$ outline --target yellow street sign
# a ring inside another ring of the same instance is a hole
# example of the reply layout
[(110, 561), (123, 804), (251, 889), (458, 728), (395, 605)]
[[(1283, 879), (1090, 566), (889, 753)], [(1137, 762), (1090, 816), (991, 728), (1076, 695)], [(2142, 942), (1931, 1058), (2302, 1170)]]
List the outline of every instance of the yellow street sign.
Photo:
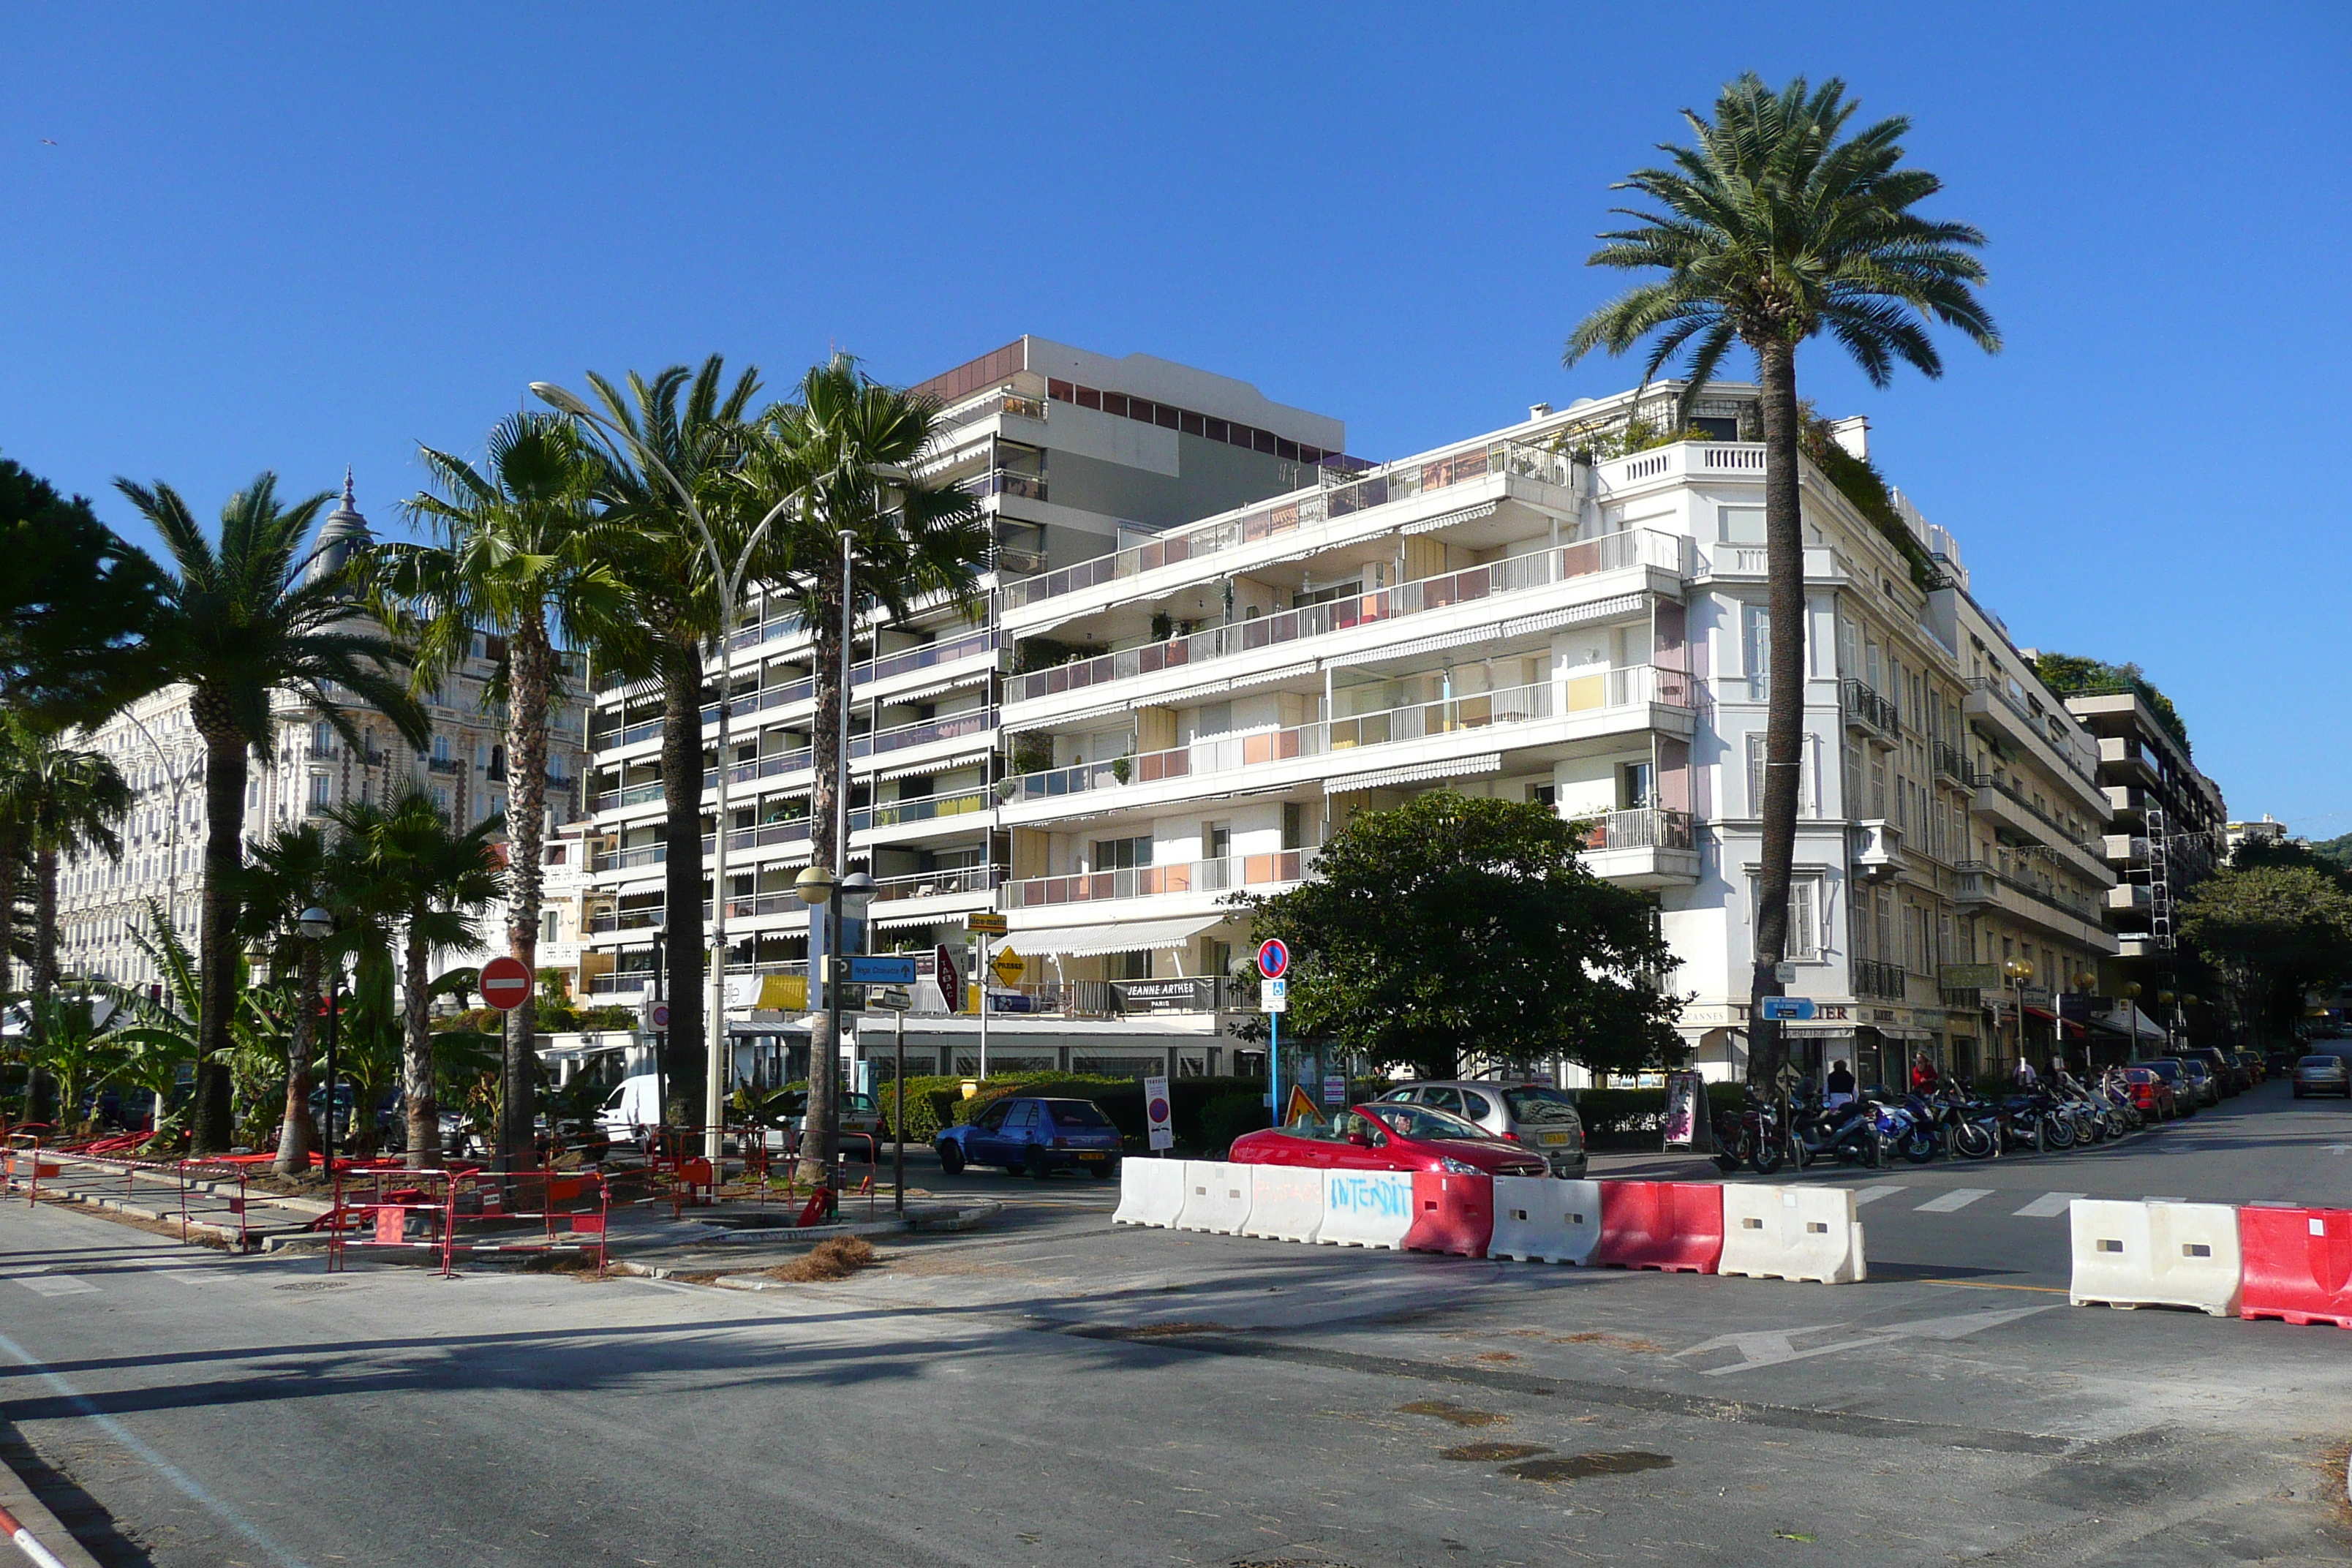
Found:
[(1003, 936), (1008, 929), (1006, 918), (1003, 913), (985, 911), (974, 911), (967, 916), (967, 928), (971, 933), (996, 936)]
[(1001, 984), (1009, 987), (1017, 984), (1025, 973), (1027, 965), (1023, 958), (1009, 947), (999, 951), (992, 961), (991, 969)]

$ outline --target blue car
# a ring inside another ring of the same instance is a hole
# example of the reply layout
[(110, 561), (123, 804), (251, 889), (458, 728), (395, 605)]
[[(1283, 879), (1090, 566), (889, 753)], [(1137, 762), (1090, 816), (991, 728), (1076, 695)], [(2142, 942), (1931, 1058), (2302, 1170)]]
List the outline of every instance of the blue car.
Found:
[(1062, 1169), (1082, 1170), (1097, 1180), (1108, 1180), (1118, 1168), (1122, 1141), (1118, 1129), (1097, 1105), (1088, 1100), (1071, 1099), (1009, 1098), (989, 1107), (970, 1123), (945, 1129), (934, 1142), (944, 1171), (952, 1175), (970, 1166), (995, 1166), (1043, 1179)]

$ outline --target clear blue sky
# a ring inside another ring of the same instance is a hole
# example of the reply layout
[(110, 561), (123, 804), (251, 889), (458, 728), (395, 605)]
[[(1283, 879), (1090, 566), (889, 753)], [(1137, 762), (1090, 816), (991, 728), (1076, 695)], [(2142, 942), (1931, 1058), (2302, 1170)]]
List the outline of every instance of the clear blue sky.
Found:
[(1116, 353), (1143, 351), (1255, 381), (1269, 395), (1346, 419), (1353, 452), (1390, 458), (1628, 383), (1633, 369), (1598, 360), (1564, 373), (1560, 342), (1615, 281), (1581, 265), (1620, 176), (1737, 71), (1845, 77), (1870, 114), (1908, 113), (1912, 158), (1947, 182), (1936, 210), (1986, 229), (2001, 356), (1949, 342), (1948, 376), (1874, 392), (1824, 344), (1800, 363), (1803, 386), (1829, 414), (1868, 413), (1882, 465), (1930, 516), (1959, 534), (1979, 590), (2024, 643), (2140, 663), (2177, 700), (2236, 816), (2272, 811), (2319, 837), (2352, 831), (2352, 741), (2345, 707), (2345, 413), (2319, 384), (2347, 359), (2352, 11), (2342, 5), (1683, 5), (1664, 8), (592, 5), (18, 6), (0, 54), (0, 449), (128, 521), (110, 479), (165, 477), (206, 511), (263, 467), (308, 491), (356, 467), (362, 505), (382, 524), (419, 481), (416, 442), (469, 449), (529, 383), (723, 353), (785, 381), (838, 343), (887, 380), (914, 381), (1029, 331)]

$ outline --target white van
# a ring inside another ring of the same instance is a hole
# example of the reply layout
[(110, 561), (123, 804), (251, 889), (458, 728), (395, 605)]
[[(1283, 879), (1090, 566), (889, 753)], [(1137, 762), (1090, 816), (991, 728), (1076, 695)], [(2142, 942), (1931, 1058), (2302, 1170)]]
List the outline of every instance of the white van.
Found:
[(597, 1111), (597, 1124), (609, 1139), (634, 1140), (638, 1137), (640, 1128), (656, 1126), (662, 1121), (659, 1091), (661, 1080), (657, 1074), (646, 1073), (625, 1079), (613, 1091)]

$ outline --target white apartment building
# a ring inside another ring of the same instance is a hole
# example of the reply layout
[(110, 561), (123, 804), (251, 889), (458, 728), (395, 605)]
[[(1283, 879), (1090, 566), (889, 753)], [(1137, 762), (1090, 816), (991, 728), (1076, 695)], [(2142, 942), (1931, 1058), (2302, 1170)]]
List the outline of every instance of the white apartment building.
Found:
[[(1117, 359), (1028, 336), (924, 384), (943, 404), (942, 438), (921, 467), (925, 477), (962, 484), (982, 500), (996, 544), (982, 606), (968, 616), (941, 605), (919, 612), (908, 625), (873, 623), (861, 629), (852, 682), (852, 865), (876, 878), (875, 946), (929, 949), (961, 933), (965, 915), (994, 905), (1008, 870), (1008, 840), (999, 809), (1007, 774), (999, 689), (1022, 658), (998, 621), (1003, 583), (1104, 556), (1203, 516), (1315, 483), (1322, 464), (1339, 462), (1345, 430), (1339, 421), (1271, 402), (1247, 384), (1142, 355)], [(722, 677), (730, 694), (730, 1012), (740, 1036), (763, 1050), (794, 1030), (805, 1008), (806, 914), (793, 882), (807, 862), (813, 700), (810, 639), (788, 602), (752, 604)], [(659, 692), (650, 686), (602, 688), (593, 703), (588, 878), (578, 915), (580, 992), (586, 1000), (635, 1001), (655, 984), (654, 931), (666, 921)], [(972, 1039), (961, 1054), (977, 1066), (978, 1019), (935, 1020), (937, 1029)], [(994, 1034), (1007, 1051), (1039, 1020), (1008, 1013)], [(1089, 1041), (1147, 1026), (1114, 1017), (1088, 1017)], [(1037, 642), (1025, 656), (1049, 659), (1111, 646)], [(716, 701), (703, 715), (715, 748)], [(1223, 613), (1204, 602), (1188, 620)], [(1032, 1052), (1067, 1052), (1066, 1038)]]
[[(134, 806), (121, 831), (124, 853), (119, 865), (98, 854), (69, 858), (59, 868), (60, 963), (65, 970), (133, 984), (161, 978), (137, 944), (150, 900), (170, 911), (184, 939), (194, 945), (203, 876), (205, 746), (189, 716), (189, 689), (174, 686), (143, 698), (78, 739), (110, 756), (134, 792)], [(503, 650), (478, 637), (465, 668), (425, 700), (432, 726), (425, 751), (415, 752), (380, 714), (352, 710), (362, 742), (355, 749), (289, 693), (275, 703), (276, 734), (268, 754), (250, 768), (243, 833), (248, 846), (304, 820), (320, 820), (345, 803), (392, 800), (412, 786), (424, 790), (453, 821), (467, 827), (508, 806), (503, 711), (483, 708), (481, 692)], [(573, 694), (562, 699), (552, 718), (548, 752), (547, 814), (551, 824), (568, 821), (577, 813), (583, 757), (584, 701)], [(347, 479), (342, 504), (320, 524), (312, 571), (327, 571), (342, 552), (371, 538)], [(503, 912), (495, 910), (482, 923), (491, 948), (502, 948)], [(477, 962), (482, 953), (440, 954), (445, 965)]]

